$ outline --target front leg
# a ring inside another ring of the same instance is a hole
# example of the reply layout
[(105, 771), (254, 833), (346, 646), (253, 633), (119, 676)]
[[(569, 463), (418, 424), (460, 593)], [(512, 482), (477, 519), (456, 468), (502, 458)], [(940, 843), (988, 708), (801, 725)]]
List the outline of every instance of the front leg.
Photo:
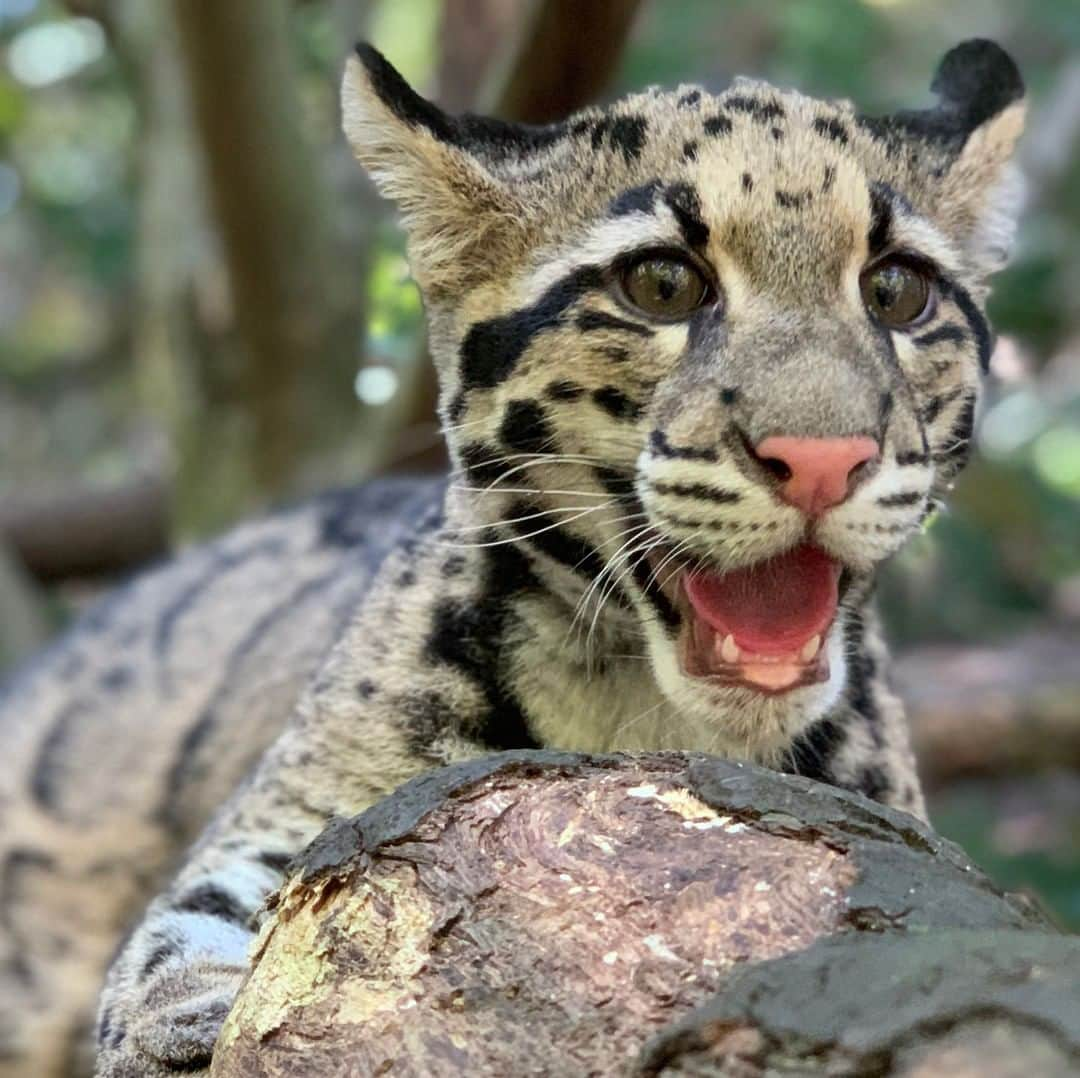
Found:
[(238, 812), (212, 840), (199, 846), (170, 889), (155, 900), (110, 971), (99, 1010), (97, 1076), (122, 1078), (198, 1072), (209, 1066), (216, 1038), (248, 968), (248, 949), (256, 927), (254, 921), (267, 896), (280, 884), (286, 863), (320, 827), (320, 821), (311, 818), (303, 828), (290, 827), (260, 841), (242, 828), (244, 816)]

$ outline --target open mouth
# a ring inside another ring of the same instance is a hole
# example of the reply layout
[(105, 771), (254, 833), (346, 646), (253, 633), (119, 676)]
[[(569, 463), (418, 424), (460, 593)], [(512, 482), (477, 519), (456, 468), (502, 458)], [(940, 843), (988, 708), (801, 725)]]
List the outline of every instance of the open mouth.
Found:
[(773, 695), (829, 679), (829, 666), (824, 644), (838, 607), (841, 565), (816, 546), (804, 543), (776, 557), (731, 572), (685, 571), (678, 575), (676, 599), (685, 617), (679, 649), (686, 674)]

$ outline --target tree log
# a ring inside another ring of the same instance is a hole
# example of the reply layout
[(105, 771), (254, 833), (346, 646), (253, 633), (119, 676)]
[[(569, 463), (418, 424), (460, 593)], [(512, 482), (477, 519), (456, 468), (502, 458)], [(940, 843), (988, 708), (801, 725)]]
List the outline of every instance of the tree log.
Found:
[(125, 573), (146, 562), (164, 556), (170, 545), (169, 485), (163, 477), (151, 474), (133, 477), (125, 483), (111, 487), (81, 487), (52, 496), (10, 497), (0, 507), (0, 540), (9, 546), (30, 576), (43, 583), (78, 578), (93, 578)]
[(637, 1071), (641, 1075), (731, 1078), (771, 1074), (849, 1078), (886, 1075), (910, 1078), (1068, 1078), (1080, 1073), (1080, 940), (1033, 932), (950, 931), (925, 936), (839, 938), (822, 942), (805, 951), (738, 972), (719, 996), (658, 1037), (644, 1053)]
[[(657, 1059), (675, 1058), (663, 1032), (729, 987), (734, 971), (771, 968), (831, 937), (854, 945), (914, 934), (926, 941), (977, 928), (1004, 943), (1047, 932), (1048, 948), (1064, 944), (1037, 910), (996, 890), (959, 850), (913, 818), (838, 789), (753, 767), (685, 754), (598, 757), (519, 751), (450, 767), (413, 781), (357, 818), (336, 820), (294, 865), (256, 945), (254, 966), (222, 1033), (211, 1072), (219, 1078), (343, 1078), (347, 1075), (604, 1075), (657, 1066)], [(834, 1023), (850, 1004), (851, 986), (838, 996)]]
[(909, 711), (913, 741), (923, 781), (930, 791), (962, 778), (1010, 775), (1054, 768), (1080, 768), (1080, 671), (1075, 660), (1080, 651), (1080, 633), (1076, 628), (1048, 626), (1000, 645), (929, 646), (899, 658), (895, 671), (896, 686)]

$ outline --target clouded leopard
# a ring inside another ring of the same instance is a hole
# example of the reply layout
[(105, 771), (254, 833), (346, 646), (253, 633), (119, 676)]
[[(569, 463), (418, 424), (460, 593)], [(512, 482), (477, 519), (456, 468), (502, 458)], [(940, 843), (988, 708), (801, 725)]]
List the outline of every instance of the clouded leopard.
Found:
[(109, 971), (96, 1028), (99, 1075), (129, 1076), (201, 1071), (244, 971), (253, 918), (290, 859), (336, 814), (354, 814), (418, 771), (494, 749), (540, 746), (585, 750), (696, 749), (755, 761), (856, 789), (919, 815), (924, 811), (900, 706), (884, 682), (885, 653), (870, 598), (875, 571), (921, 524), (964, 464), (992, 339), (983, 310), (990, 274), (1004, 263), (1016, 198), (1008, 161), (1023, 124), (1023, 84), (1013, 62), (992, 42), (971, 40), (947, 53), (934, 78), (935, 107), (879, 117), (742, 78), (718, 94), (693, 86), (643, 92), (542, 128), (445, 113), (413, 92), (379, 53), (360, 45), (344, 76), (344, 125), (359, 160), (402, 214), (413, 272), (424, 296), (454, 472), (447, 481), (390, 482), (326, 497), (220, 540), (132, 583), (15, 681), (0, 702), (2, 857), (0, 864), (0, 1075), (61, 1074), (73, 1068), (103, 970), (125, 924), (156, 893)]

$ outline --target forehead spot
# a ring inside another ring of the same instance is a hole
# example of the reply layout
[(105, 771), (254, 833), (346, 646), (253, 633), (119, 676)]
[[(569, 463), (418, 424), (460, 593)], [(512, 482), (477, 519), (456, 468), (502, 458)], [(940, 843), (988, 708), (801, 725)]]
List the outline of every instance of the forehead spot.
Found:
[(845, 125), (835, 118), (818, 117), (814, 120), (813, 130), (821, 136), (843, 145), (849, 143), (850, 135)]
[(610, 139), (612, 147), (621, 150), (625, 161), (629, 164), (639, 157), (645, 144), (648, 125), (646, 119), (641, 116), (617, 117), (611, 124)]
[(724, 99), (724, 104), (729, 109), (747, 114), (757, 123), (767, 124), (785, 117), (786, 113), (782, 105), (775, 101), (762, 101), (758, 99), (742, 95), (735, 95)]
[(721, 112), (705, 120), (704, 127), (705, 134), (712, 137), (717, 137), (729, 134), (732, 130), (733, 125), (731, 119), (726, 115)]

